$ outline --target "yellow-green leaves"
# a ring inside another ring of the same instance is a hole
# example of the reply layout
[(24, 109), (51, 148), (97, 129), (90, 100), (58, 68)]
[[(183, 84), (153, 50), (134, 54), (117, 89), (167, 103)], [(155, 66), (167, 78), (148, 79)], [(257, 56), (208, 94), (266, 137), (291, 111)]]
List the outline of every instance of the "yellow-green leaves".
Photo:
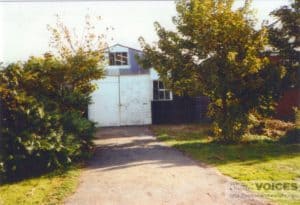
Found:
[(228, 52), (227, 57), (227, 58), (229, 61), (230, 62), (235, 62), (236, 61), (236, 57), (238, 53), (235, 51), (231, 52)]
[(232, 9), (234, 0), (178, 0), (176, 6), (178, 14), (173, 21), (177, 28), (177, 32), (169, 31), (164, 28), (157, 23), (155, 25), (159, 40), (153, 47), (142, 40), (141, 45), (145, 54), (143, 59), (140, 61), (143, 66), (148, 67), (152, 66), (157, 69), (162, 80), (172, 89), (175, 94), (184, 95), (184, 94), (195, 95), (204, 94), (210, 97), (211, 103), (210, 115), (214, 120), (217, 125), (217, 134), (225, 140), (237, 140), (243, 133), (246, 127), (249, 112), (257, 108), (261, 102), (261, 96), (268, 95), (266, 87), (266, 74), (269, 78), (268, 71), (265, 71), (268, 61), (262, 54), (264, 51), (264, 47), (268, 41), (267, 36), (267, 32), (265, 28), (258, 30), (254, 29), (255, 23), (255, 17), (253, 12), (250, 8), (251, 1), (246, 1), (242, 8), (236, 9)]
[[(107, 46), (106, 40), (106, 36), (103, 32), (99, 34), (99, 30), (97, 30), (101, 17), (92, 17), (88, 15), (85, 16), (85, 21), (81, 29), (81, 33), (78, 32), (78, 30), (72, 29), (65, 25), (63, 21), (61, 16), (56, 15), (57, 19), (55, 26), (47, 25), (48, 30), (51, 34), (51, 38), (49, 44), (50, 48), (54, 49), (55, 54), (59, 54), (62, 60), (67, 60), (71, 57), (77, 55), (88, 55), (91, 57), (95, 57), (98, 61), (102, 61), (104, 56), (103, 55), (103, 51)], [(107, 28), (106, 32), (107, 31), (112, 28)]]

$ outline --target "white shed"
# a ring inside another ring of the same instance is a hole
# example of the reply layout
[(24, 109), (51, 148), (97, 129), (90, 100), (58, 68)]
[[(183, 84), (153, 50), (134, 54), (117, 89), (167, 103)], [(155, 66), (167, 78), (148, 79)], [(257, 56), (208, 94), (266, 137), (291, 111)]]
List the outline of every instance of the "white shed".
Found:
[[(97, 81), (98, 88), (92, 95), (92, 104), (89, 105), (88, 110), (88, 115), (89, 119), (97, 123), (98, 127), (113, 126), (140, 125), (152, 124), (151, 111), (151, 102), (153, 99), (153, 81), (157, 81), (158, 77), (157, 73), (153, 69), (147, 70), (140, 67), (135, 60), (135, 55), (142, 55), (142, 52), (138, 50), (117, 44), (109, 48), (106, 55), (109, 60), (109, 64), (106, 68), (106, 76), (104, 79)], [(167, 90), (162, 89), (160, 92), (160, 98), (172, 99), (171, 93)], [(159, 97), (159, 93), (155, 93), (155, 96)]]

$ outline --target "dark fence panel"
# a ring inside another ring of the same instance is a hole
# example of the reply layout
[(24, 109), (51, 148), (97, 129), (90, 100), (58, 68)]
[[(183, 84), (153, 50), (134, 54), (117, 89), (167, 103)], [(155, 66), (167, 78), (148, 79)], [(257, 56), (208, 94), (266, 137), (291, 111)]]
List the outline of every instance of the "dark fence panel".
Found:
[(194, 123), (206, 121), (208, 120), (206, 116), (208, 103), (209, 103), (209, 99), (204, 96), (199, 97), (176, 97), (171, 101), (152, 101), (152, 124), (171, 124), (190, 123)]

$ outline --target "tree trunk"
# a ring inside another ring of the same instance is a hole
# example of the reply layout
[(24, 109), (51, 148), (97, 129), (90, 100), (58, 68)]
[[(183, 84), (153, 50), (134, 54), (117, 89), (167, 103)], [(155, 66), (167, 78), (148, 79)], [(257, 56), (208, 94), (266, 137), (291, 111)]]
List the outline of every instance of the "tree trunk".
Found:
[(225, 141), (228, 139), (228, 135), (227, 137), (226, 132), (224, 129), (224, 125), (226, 125), (227, 111), (227, 104), (226, 95), (223, 95), (222, 98), (222, 112), (223, 114), (222, 125), (218, 125), (222, 128), (222, 136)]

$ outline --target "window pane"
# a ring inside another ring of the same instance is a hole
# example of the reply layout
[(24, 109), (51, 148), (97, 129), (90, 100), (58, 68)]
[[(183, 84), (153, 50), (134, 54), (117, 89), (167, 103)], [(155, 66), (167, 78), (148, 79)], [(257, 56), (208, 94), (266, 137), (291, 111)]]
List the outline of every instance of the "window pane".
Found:
[(154, 100), (158, 100), (159, 99), (158, 92), (158, 81), (153, 81), (153, 98)]
[(157, 91), (158, 89), (158, 81), (153, 81), (153, 87), (154, 91)]
[(165, 93), (165, 99), (170, 100), (171, 98), (170, 91), (166, 90)]
[(109, 65), (128, 65), (128, 56), (127, 52), (116, 52), (112, 53), (109, 53)]
[(159, 99), (163, 99), (161, 100), (165, 99), (164, 93), (166, 92), (162, 91), (159, 91)]
[(116, 60), (121, 60), (122, 57), (122, 53), (118, 52), (116, 52)]
[(115, 53), (109, 53), (109, 65), (115, 65), (114, 54)]
[(123, 52), (122, 55), (122, 65), (128, 65), (128, 57), (126, 52)]
[(159, 81), (159, 89), (164, 89), (164, 86), (162, 81)]
[(120, 52), (116, 52), (115, 58), (116, 64), (117, 65), (122, 65), (122, 62), (121, 64), (122, 60), (122, 54)]

